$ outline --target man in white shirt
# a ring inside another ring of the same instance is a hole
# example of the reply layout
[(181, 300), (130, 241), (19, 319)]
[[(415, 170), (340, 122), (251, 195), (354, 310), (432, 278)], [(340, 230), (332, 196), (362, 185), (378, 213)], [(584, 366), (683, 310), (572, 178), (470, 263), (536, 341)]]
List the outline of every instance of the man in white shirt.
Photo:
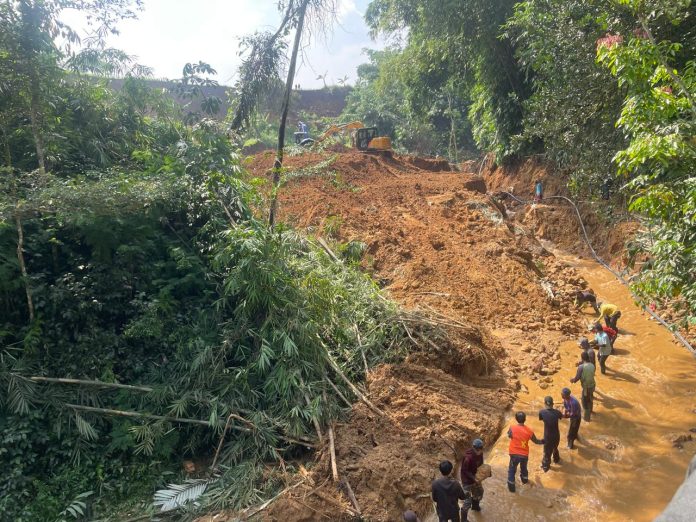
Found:
[(593, 328), (595, 335), (595, 340), (598, 346), (599, 363), (602, 374), (606, 374), (606, 361), (612, 352), (612, 346), (611, 341), (607, 333), (603, 329), (600, 323), (596, 323)]

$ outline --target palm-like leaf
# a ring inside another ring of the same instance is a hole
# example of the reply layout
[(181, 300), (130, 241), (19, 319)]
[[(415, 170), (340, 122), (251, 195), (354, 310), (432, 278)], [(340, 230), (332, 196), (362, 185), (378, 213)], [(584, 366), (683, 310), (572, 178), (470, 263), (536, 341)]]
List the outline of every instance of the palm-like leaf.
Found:
[(162, 489), (155, 492), (153, 504), (155, 507), (159, 507), (161, 512), (170, 511), (182, 507), (189, 502), (192, 502), (201, 497), (205, 491), (209, 481), (202, 479), (188, 479), (182, 484), (169, 484), (167, 489)]

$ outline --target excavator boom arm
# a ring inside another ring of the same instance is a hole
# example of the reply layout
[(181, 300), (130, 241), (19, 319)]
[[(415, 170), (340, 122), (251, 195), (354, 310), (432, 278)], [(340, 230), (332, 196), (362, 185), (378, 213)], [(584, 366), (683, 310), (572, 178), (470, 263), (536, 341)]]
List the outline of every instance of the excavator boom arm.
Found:
[(355, 121), (347, 123), (338, 125), (333, 125), (328, 128), (316, 141), (321, 142), (331, 136), (344, 131), (357, 129), (364, 128), (364, 124), (359, 121)]

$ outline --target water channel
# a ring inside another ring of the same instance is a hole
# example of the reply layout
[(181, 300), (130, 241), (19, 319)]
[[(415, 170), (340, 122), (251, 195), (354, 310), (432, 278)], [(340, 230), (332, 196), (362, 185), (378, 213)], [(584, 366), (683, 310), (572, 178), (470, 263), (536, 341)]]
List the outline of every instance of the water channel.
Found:
[[(682, 481), (688, 464), (696, 449), (696, 442), (687, 442), (676, 448), (674, 440), (681, 435), (696, 435), (688, 431), (696, 426), (696, 358), (682, 346), (675, 343), (671, 334), (635, 305), (628, 289), (597, 263), (560, 255), (562, 259), (577, 268), (601, 299), (619, 306), (623, 314), (619, 322), (620, 335), (615, 344), (615, 355), (609, 358), (607, 375), (597, 374), (594, 415), (590, 423), (583, 422), (580, 431), (581, 441), (574, 450), (564, 449), (568, 421), (561, 421), (561, 464), (554, 464), (547, 474), (540, 469), (542, 446), (532, 446), (529, 464), (530, 482), (523, 486), (517, 481), (517, 493), (508, 493), (506, 485), (508, 439), (504, 434), (486, 454), (486, 462), (492, 466), (494, 476), (484, 482), (485, 492), (481, 513), (470, 513), (469, 520), (492, 522), (581, 520), (587, 522), (650, 521), (662, 511)], [(569, 380), (575, 373), (575, 364), (581, 354), (575, 342), (565, 342), (559, 347), (563, 369), (553, 377), (553, 383), (545, 391), (527, 376), (520, 376), (523, 385), (514, 410), (527, 412), (529, 425), (541, 439), (543, 432), (542, 424), (538, 419), (538, 410), (543, 407), (543, 396), (552, 395), (557, 405), (561, 402), (560, 391), (564, 386), (570, 386), (575, 396), (580, 397), (580, 384), (570, 385)], [(588, 324), (594, 319), (589, 306), (586, 311)]]

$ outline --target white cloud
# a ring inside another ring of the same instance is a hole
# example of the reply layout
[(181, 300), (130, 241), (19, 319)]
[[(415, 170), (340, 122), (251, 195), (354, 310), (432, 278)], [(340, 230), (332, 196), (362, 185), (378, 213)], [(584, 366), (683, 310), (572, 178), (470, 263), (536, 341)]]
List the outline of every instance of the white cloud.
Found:
[[(238, 55), (240, 38), (255, 31), (275, 28), (280, 18), (275, 1), (269, 0), (144, 0), (144, 9), (136, 20), (125, 20), (119, 26), (120, 34), (110, 39), (109, 44), (137, 57), (139, 62), (153, 68), (155, 77), (180, 77), (182, 66), (187, 62), (202, 60), (212, 65), (218, 72), (218, 81), (232, 84), (240, 59)], [(316, 37), (304, 51), (304, 62), (298, 71), (297, 82), (306, 88), (320, 87), (324, 84), (315, 77), (328, 70), (329, 84), (346, 75), (355, 80), (355, 68), (365, 60), (360, 50), (371, 45), (360, 10), (366, 8), (367, 0), (338, 0), (338, 22), (326, 41)], [(85, 18), (74, 12), (66, 12), (62, 19), (79, 29), (86, 29)]]
[(338, 18), (340, 22), (342, 20), (349, 14), (355, 13), (360, 14), (357, 8), (355, 0), (338, 0)]

